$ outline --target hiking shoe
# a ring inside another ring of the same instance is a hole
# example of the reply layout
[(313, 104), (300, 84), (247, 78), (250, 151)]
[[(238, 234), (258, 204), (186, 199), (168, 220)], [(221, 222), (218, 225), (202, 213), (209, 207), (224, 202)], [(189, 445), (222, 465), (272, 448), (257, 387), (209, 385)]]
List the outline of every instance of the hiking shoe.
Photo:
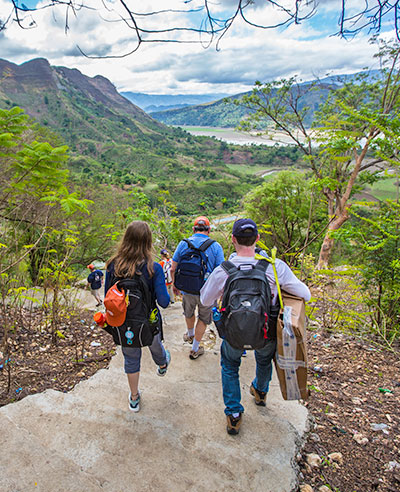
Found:
[(227, 415), (227, 433), (231, 435), (238, 435), (242, 420), (242, 416), (241, 412), (237, 418), (233, 417), (233, 415)]
[(190, 359), (194, 360), (198, 358), (199, 357), (204, 354), (204, 347), (200, 346), (198, 351), (196, 352), (192, 350), (191, 350), (189, 355)]
[(140, 394), (139, 391), (135, 400), (132, 400), (131, 396), (132, 396), (130, 392), (129, 396), (129, 409), (134, 412), (139, 412), (140, 408)]
[(194, 336), (189, 336), (188, 333), (184, 333), (183, 338), (184, 342), (187, 342), (191, 344), (193, 343)]
[(250, 393), (255, 399), (255, 404), (261, 406), (266, 406), (266, 398), (267, 394), (268, 393), (257, 390), (251, 383), (250, 389)]
[(164, 377), (166, 373), (171, 359), (171, 356), (169, 350), (166, 350), (166, 357), (167, 361), (165, 367), (163, 367), (159, 366), (157, 370), (157, 374), (162, 377), (163, 375)]

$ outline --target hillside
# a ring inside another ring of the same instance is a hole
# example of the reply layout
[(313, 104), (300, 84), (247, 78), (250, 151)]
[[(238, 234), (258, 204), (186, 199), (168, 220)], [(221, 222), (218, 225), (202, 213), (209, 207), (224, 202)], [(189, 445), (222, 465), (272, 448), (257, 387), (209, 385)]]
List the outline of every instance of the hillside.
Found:
[[(239, 99), (250, 92), (239, 94), (210, 103), (193, 106), (185, 108), (158, 112), (151, 112), (151, 116), (161, 122), (168, 125), (187, 126), (200, 126), (230, 128), (238, 126), (240, 122), (249, 114), (249, 110), (244, 106), (238, 106), (233, 103), (234, 99)], [(314, 113), (326, 98), (329, 92), (335, 85), (330, 82), (326, 83), (321, 81), (321, 84), (315, 89), (308, 91), (314, 82), (307, 83), (299, 85), (296, 89), (305, 95), (301, 99), (300, 110), (305, 106), (310, 108), (305, 119), (306, 125), (311, 125)]]
[(251, 149), (238, 151), (212, 139), (196, 138), (185, 132), (165, 126), (152, 118), (117, 92), (113, 84), (103, 76), (87, 77), (77, 70), (51, 66), (46, 59), (34, 59), (19, 66), (4, 60), (0, 60), (0, 107), (6, 109), (18, 105), (49, 130), (58, 143), (67, 143), (71, 150), (70, 169), (74, 172), (73, 179), (79, 183), (99, 183), (112, 184), (128, 191), (133, 186), (144, 188), (149, 197), (155, 197), (159, 189), (166, 189), (178, 197), (176, 201), (179, 213), (196, 213), (201, 202), (212, 208), (225, 196), (227, 207), (235, 206), (252, 182), (241, 183), (239, 174), (230, 170), (225, 163), (236, 162), (235, 154), (245, 154), (243, 160), (252, 163), (254, 153)]

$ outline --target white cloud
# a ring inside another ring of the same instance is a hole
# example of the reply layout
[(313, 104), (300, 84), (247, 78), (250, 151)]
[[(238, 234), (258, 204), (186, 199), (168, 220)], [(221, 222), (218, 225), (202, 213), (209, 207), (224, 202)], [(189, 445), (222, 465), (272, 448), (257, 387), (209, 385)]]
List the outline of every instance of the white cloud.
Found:
[[(100, 74), (108, 78), (121, 90), (154, 93), (191, 93), (224, 92), (232, 94), (251, 89), (255, 80), (267, 81), (296, 74), (305, 80), (331, 73), (351, 73), (371, 64), (374, 48), (368, 43), (367, 35), (360, 35), (350, 42), (327, 36), (326, 15), (334, 22), (340, 3), (336, 0), (322, 2), (323, 23), (319, 25), (316, 17), (311, 21), (291, 26), (284, 30), (264, 30), (251, 28), (242, 21), (236, 22), (220, 42), (220, 52), (211, 47), (206, 50), (199, 44), (184, 44), (172, 43), (162, 44), (144, 43), (135, 54), (124, 58), (110, 59), (88, 59), (79, 54), (78, 45), (87, 55), (98, 56), (123, 54), (132, 50), (138, 45), (131, 21), (121, 9), (121, 4), (115, 0), (106, 4), (110, 9), (101, 11), (82, 9), (75, 16), (69, 11), (68, 23), (70, 28), (67, 35), (64, 31), (66, 10), (62, 8), (44, 10), (34, 13), (37, 29), (23, 30), (14, 24), (0, 34), (0, 52), (2, 57), (18, 64), (36, 57), (46, 57), (52, 65), (61, 65), (81, 70), (85, 75), (93, 76)], [(140, 27), (144, 29), (175, 27), (193, 21), (190, 15), (182, 13), (165, 12), (154, 17), (137, 17)], [(258, 0), (254, 6), (246, 11), (261, 23), (264, 19), (274, 23), (283, 20), (283, 13)], [(165, 0), (140, 2), (141, 11), (165, 9)], [(236, 0), (221, 0), (214, 4), (216, 10), (231, 9), (237, 4)], [(197, 33), (176, 33), (156, 36), (176, 36), (180, 39), (200, 40)], [(180, 0), (168, 0), (171, 9), (180, 9), (184, 3)], [(7, 12), (10, 4), (9, 0), (0, 0), (0, 12)], [(205, 16), (201, 14), (192, 14), (196, 21)], [(88, 0), (98, 7), (98, 0)]]

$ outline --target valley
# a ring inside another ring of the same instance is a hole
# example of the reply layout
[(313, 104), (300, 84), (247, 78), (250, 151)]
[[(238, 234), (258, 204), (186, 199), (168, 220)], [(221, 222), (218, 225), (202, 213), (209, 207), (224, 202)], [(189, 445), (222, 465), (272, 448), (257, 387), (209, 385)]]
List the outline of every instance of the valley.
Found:
[(292, 143), (288, 137), (281, 132), (275, 131), (274, 130), (272, 138), (265, 136), (260, 136), (239, 131), (234, 128), (208, 127), (203, 127), (199, 126), (195, 127), (183, 125), (179, 127), (195, 136), (202, 136), (213, 137), (231, 144), (240, 145), (264, 145), (268, 146), (279, 145), (291, 145)]

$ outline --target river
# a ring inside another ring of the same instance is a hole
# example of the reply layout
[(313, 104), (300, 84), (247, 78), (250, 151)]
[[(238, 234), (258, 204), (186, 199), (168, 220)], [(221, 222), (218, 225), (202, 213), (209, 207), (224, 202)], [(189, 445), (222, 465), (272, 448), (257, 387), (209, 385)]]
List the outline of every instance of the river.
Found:
[(228, 143), (240, 145), (252, 145), (250, 144), (274, 146), (275, 145), (289, 145), (293, 144), (290, 138), (280, 132), (274, 132), (273, 139), (266, 136), (259, 136), (237, 131), (233, 128), (200, 127), (186, 126), (180, 126), (181, 128), (194, 135), (199, 136), (204, 136), (215, 137), (216, 139), (224, 141)]

